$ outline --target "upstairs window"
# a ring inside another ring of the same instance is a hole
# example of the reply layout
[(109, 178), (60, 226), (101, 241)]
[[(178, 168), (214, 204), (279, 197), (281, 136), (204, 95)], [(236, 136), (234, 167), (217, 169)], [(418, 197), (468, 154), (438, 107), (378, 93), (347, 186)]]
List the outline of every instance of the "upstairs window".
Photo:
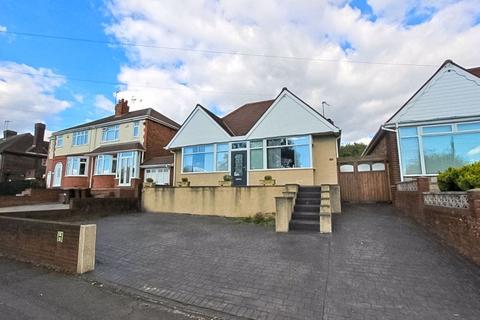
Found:
[(309, 136), (300, 136), (298, 137), (291, 137), (281, 138), (267, 139), (267, 169), (284, 168), (309, 168), (311, 165), (311, 145)]
[(117, 141), (119, 138), (119, 125), (115, 125), (115, 126), (106, 127), (102, 129), (102, 142), (106, 142)]
[(56, 139), (56, 147), (59, 148), (63, 147), (63, 135), (59, 135), (61, 136), (57, 136)]
[(85, 176), (87, 172), (87, 158), (85, 157), (68, 157), (67, 160), (67, 166), (66, 175), (69, 176)]
[(86, 145), (88, 142), (88, 131), (84, 130), (86, 131), (78, 131), (73, 133), (73, 138), (72, 142), (73, 146)]
[(137, 138), (138, 136), (139, 138), (139, 131), (140, 123), (139, 121), (135, 121), (133, 124), (133, 137)]

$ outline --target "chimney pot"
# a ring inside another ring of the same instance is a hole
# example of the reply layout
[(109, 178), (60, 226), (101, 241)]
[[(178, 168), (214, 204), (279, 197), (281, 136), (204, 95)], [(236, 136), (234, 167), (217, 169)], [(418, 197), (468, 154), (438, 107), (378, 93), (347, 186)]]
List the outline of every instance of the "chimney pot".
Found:
[(118, 117), (128, 113), (129, 111), (128, 101), (123, 99), (120, 99), (115, 106), (115, 117)]

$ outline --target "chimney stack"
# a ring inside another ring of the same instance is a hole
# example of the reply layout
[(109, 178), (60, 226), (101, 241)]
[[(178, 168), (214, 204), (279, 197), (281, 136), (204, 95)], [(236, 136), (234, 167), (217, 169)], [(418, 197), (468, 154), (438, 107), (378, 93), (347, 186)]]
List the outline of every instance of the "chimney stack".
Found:
[(115, 117), (118, 117), (123, 115), (129, 112), (128, 100), (120, 99), (115, 106)]
[(6, 138), (7, 138), (17, 135), (17, 132), (12, 130), (4, 130), (3, 133), (3, 137)]
[(33, 146), (35, 147), (39, 147), (41, 146), (43, 141), (44, 141), (44, 137), (45, 133), (46, 125), (42, 123), (35, 123), (34, 137)]

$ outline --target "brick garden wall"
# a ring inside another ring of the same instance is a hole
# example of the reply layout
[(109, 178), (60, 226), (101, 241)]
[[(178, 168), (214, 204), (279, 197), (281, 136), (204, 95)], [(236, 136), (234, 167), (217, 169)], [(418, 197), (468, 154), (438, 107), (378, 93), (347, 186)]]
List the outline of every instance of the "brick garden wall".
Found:
[[(56, 222), (49, 222), (29, 219), (6, 217), (0, 216), (0, 252), (6, 255), (20, 260), (55, 268), (64, 271), (74, 273), (77, 271), (78, 252), (80, 233), (80, 225), (76, 224)], [(63, 242), (57, 242), (57, 231), (64, 231)]]
[(72, 211), (84, 214), (93, 213), (98, 213), (102, 214), (115, 213), (136, 212), (140, 210), (140, 200), (137, 198), (74, 198), (70, 200), (70, 207)]
[(451, 246), (463, 255), (480, 265), (480, 190), (467, 192), (469, 208), (454, 208), (436, 205), (425, 205), (424, 198), (429, 191), (429, 182), (428, 178), (417, 178), (418, 191), (396, 191), (394, 205), (428, 230), (437, 236), (445, 243)]
[(52, 202), (56, 202), (59, 200), (59, 196), (60, 190), (50, 189), (31, 189), (31, 195), (23, 196), (0, 196), (0, 207), (4, 207), (24, 205), (45, 203)]

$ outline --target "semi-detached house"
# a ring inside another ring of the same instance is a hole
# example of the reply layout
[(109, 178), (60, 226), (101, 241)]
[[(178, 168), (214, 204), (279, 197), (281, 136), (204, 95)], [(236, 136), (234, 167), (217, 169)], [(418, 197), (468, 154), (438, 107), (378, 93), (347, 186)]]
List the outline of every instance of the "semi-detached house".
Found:
[(157, 184), (171, 184), (171, 168), (173, 164), (173, 156), (164, 148), (176, 133), (180, 126), (179, 124), (151, 108), (133, 111), (130, 112), (127, 101), (121, 100), (116, 104), (114, 115), (53, 133), (50, 139), (50, 146), (47, 164), (47, 187), (51, 188), (72, 189), (90, 189), (94, 195), (123, 196), (134, 195), (140, 181), (147, 176), (153, 177)]

